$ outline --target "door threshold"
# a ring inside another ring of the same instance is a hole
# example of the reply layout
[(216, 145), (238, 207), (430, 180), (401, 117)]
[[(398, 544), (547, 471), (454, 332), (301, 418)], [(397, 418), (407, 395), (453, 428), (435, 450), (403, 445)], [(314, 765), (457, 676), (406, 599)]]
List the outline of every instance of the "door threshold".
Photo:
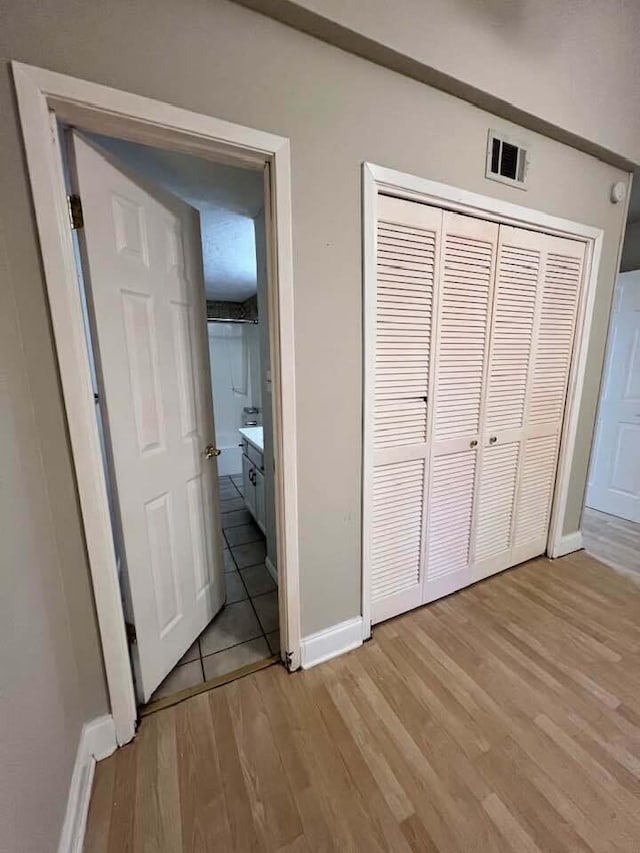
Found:
[(173, 706), (194, 696), (211, 690), (278, 663), (280, 659), (278, 655), (273, 655), (259, 661), (251, 663), (210, 680), (182, 690), (144, 705), (139, 710), (139, 717), (142, 718), (156, 712)]

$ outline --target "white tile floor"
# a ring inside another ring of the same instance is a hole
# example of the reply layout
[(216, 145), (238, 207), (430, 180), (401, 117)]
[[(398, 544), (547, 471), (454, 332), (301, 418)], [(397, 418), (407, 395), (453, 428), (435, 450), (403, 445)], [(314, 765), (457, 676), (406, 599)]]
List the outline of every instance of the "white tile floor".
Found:
[(226, 545), (224, 553), (227, 596), (226, 605), (207, 627), (151, 697), (151, 701), (169, 696), (174, 693), (236, 670), (241, 667), (279, 653), (278, 607), (276, 586), (264, 563), (266, 553), (264, 536), (245, 507), (241, 492), (242, 476), (220, 478), (220, 496), (223, 533)]

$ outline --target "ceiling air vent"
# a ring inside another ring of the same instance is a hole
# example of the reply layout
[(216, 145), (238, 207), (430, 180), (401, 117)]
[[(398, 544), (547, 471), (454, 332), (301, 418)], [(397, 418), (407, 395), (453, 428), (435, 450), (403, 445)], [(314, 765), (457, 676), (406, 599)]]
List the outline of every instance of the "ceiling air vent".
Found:
[(486, 177), (525, 190), (529, 163), (528, 151), (522, 144), (514, 139), (490, 130), (488, 138), (486, 169)]

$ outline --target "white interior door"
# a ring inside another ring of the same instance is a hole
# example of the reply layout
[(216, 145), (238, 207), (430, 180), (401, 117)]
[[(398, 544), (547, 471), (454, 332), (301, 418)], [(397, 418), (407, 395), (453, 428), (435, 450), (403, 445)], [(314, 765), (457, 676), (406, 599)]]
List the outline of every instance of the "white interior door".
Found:
[(127, 172), (97, 146), (73, 132), (72, 173), (83, 206), (84, 228), (79, 233), (98, 363), (101, 403), (106, 418), (121, 532), (121, 556), (127, 576), (137, 637), (132, 652), (139, 696), (145, 701), (224, 603), (224, 574), (215, 458), (205, 458), (205, 446), (215, 443), (208, 354), (205, 298), (198, 213), (183, 202)]
[(591, 472), (586, 501), (587, 506), (635, 522), (640, 522), (640, 270), (621, 274), (618, 281), (611, 323), (608, 349)]

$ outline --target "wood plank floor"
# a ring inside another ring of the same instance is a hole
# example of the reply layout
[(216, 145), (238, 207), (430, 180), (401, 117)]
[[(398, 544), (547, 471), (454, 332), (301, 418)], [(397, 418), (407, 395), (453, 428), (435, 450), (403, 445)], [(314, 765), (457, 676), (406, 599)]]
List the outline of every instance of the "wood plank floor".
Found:
[(358, 650), (312, 670), (289, 675), (277, 665), (143, 719), (136, 741), (97, 766), (86, 837), (86, 851), (309, 851), (415, 851), (469, 853), (533, 853), (537, 851), (640, 852), (640, 584), (581, 553), (552, 562), (541, 558), (378, 627), (371, 642)]
[(583, 537), (585, 549), (594, 557), (622, 570), (630, 571), (640, 574), (640, 524), (606, 514), (585, 506), (582, 522)]

